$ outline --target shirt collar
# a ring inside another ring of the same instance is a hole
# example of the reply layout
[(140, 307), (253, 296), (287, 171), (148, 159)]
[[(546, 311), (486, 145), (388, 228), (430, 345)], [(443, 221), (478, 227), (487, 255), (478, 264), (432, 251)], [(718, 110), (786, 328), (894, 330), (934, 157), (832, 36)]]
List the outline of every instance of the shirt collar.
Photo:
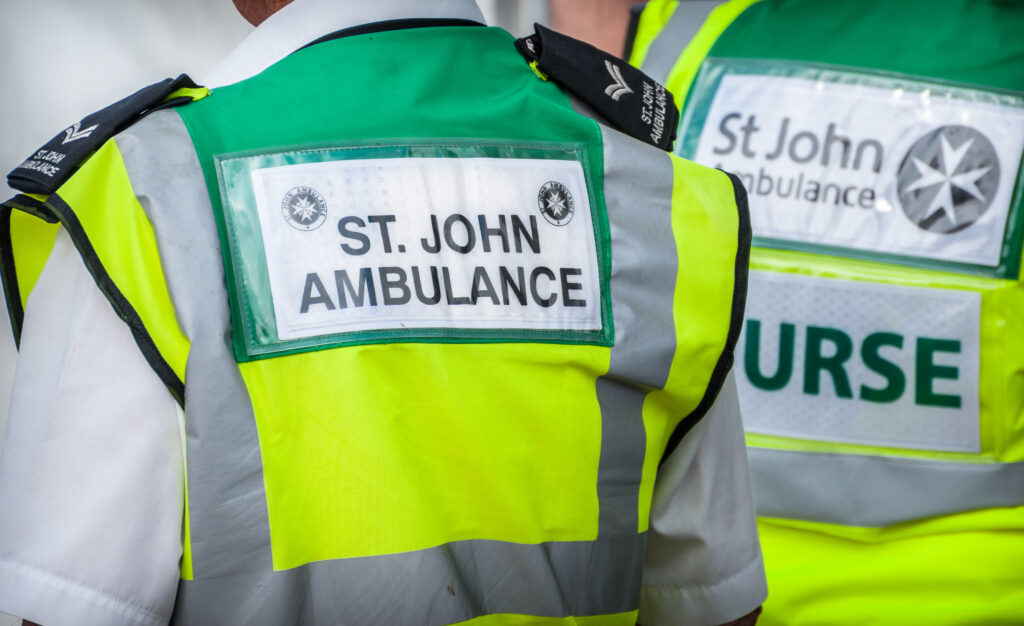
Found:
[(230, 84), (251, 77), (308, 43), (338, 30), (381, 21), (410, 18), (445, 19), (463, 19), (484, 23), (484, 18), (474, 0), (294, 0), (290, 4), (275, 13), (254, 30), (206, 76), (202, 84), (211, 88)]

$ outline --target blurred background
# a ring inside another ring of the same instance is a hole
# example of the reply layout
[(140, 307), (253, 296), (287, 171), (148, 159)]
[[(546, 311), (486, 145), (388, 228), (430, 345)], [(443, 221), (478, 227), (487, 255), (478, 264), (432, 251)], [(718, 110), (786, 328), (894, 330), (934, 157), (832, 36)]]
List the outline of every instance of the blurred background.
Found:
[[(0, 100), (3, 139), (0, 143), (0, 171), (6, 174), (43, 143), (75, 121), (153, 82), (185, 72), (198, 81), (254, 28), (238, 15), (230, 0), (129, 0), (3, 0), (0, 4), (0, 73), (7, 78), (10, 88), (6, 97)], [(532, 31), (533, 22), (549, 24), (550, 16), (547, 0), (479, 0), (489, 24), (502, 26), (517, 36)], [(5, 183), (0, 192), (11, 194)]]

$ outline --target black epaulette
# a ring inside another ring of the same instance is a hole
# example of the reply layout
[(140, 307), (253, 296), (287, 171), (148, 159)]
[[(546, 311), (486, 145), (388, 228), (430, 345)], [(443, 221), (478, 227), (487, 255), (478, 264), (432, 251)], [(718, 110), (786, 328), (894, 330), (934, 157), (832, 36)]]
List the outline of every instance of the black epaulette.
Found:
[(541, 78), (552, 80), (572, 93), (604, 117), (619, 130), (635, 138), (667, 151), (671, 151), (676, 136), (679, 113), (672, 95), (663, 86), (621, 59), (580, 41), (535, 24), (535, 34), (519, 39), (515, 43), (517, 49)]
[(91, 154), (117, 133), (132, 125), (153, 111), (186, 103), (205, 96), (206, 90), (198, 86), (186, 75), (182, 74), (176, 78), (169, 78), (144, 88), (125, 98), (87, 117), (67, 128), (44, 145), (8, 175), (7, 180), (11, 188), (27, 193), (49, 195), (61, 186)]

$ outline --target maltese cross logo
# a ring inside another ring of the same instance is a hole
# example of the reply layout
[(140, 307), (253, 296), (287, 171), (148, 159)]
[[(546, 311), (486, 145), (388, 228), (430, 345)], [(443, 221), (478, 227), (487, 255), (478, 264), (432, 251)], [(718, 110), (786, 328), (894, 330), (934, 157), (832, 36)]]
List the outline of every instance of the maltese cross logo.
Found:
[(541, 213), (549, 223), (558, 226), (564, 226), (570, 222), (574, 214), (574, 200), (568, 189), (563, 184), (553, 181), (549, 181), (542, 186), (538, 194), (538, 203)]
[(282, 204), (282, 213), (285, 220), (289, 225), (298, 230), (309, 231), (319, 228), (326, 219), (327, 209), (325, 200), (317, 190), (309, 187), (297, 187), (290, 190), (284, 197)]
[(920, 229), (941, 234), (948, 234), (963, 230), (978, 220), (990, 206), (997, 190), (1000, 176), (999, 159), (994, 147), (985, 135), (970, 127), (956, 125), (941, 127), (927, 134), (914, 143), (900, 165), (897, 175), (898, 196), (904, 212)]

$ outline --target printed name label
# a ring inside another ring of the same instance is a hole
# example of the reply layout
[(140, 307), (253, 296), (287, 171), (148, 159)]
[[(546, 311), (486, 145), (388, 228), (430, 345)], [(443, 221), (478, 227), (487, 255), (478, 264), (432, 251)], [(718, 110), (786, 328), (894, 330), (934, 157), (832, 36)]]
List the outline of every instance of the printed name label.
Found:
[(979, 398), (979, 368), (980, 296), (977, 292), (899, 286), (754, 271), (750, 275), (746, 317), (737, 352), (738, 384), (746, 430), (755, 433), (816, 440), (890, 447), (965, 452), (980, 451)]
[(413, 329), (596, 331), (602, 330), (601, 281), (590, 198), (581, 162), (571, 160), (514, 158), (375, 158), (313, 162), (252, 170), (251, 179), (265, 254), (278, 340), (288, 340), (361, 331), (407, 331)]
[(732, 66), (746, 68), (742, 62), (709, 61), (699, 82), (684, 126), (685, 154), (698, 162), (738, 173), (749, 193), (753, 233), (758, 237), (992, 267), (998, 267), (1024, 145), (1024, 98), (798, 66), (774, 76), (732, 72)]

